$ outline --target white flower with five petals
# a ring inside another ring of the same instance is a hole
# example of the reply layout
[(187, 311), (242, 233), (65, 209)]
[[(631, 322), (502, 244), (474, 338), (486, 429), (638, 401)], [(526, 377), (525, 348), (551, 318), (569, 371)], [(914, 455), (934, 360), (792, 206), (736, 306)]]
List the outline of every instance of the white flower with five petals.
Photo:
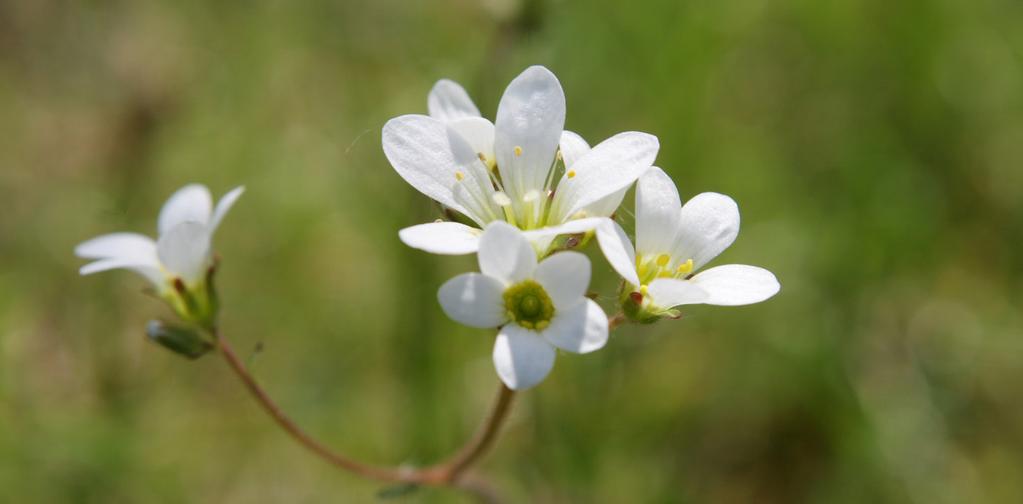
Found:
[(587, 353), (602, 348), (607, 342), (609, 329), (607, 317), (598, 304), (584, 295), (590, 281), (590, 263), (587, 257), (577, 252), (559, 252), (538, 263), (534, 249), (521, 231), (503, 222), (495, 222), (487, 226), (479, 241), (478, 261), (481, 273), (466, 273), (453, 278), (439, 288), (438, 298), (442, 308), (449, 317), (468, 326), (482, 328), (500, 328), (493, 351), (493, 359), (499, 377), (510, 389), (521, 390), (534, 386), (544, 379), (552, 369), (557, 348), (576, 353)]
[(79, 269), (82, 276), (114, 269), (126, 269), (134, 271), (149, 280), (159, 294), (170, 302), (181, 313), (195, 317), (203, 314), (195, 313), (194, 307), (189, 308), (179, 295), (182, 289), (199, 297), (198, 302), (208, 301), (203, 298), (206, 276), (212, 264), (212, 237), (224, 217), (243, 192), (243, 187), (236, 188), (227, 193), (214, 208), (209, 190), (201, 184), (190, 184), (175, 192), (162, 207), (158, 220), (158, 240), (136, 233), (120, 232), (100, 236), (79, 244), (74, 251), (79, 257), (96, 260)]
[(744, 305), (764, 301), (778, 292), (781, 288), (774, 275), (766, 269), (745, 265), (723, 265), (696, 272), (732, 244), (738, 233), (740, 220), (737, 204), (727, 196), (716, 193), (702, 193), (692, 198), (683, 206), (674, 182), (659, 168), (653, 167), (637, 181), (636, 198), (636, 245), (635, 249), (620, 226), (609, 219), (597, 228), (597, 238), (606, 258), (627, 283), (626, 296), (639, 292), (642, 305), (636, 308), (647, 318), (652, 318), (676, 306), (687, 304)]
[[(439, 254), (464, 254), (476, 252), (482, 228), (492, 221), (505, 221), (525, 231), (537, 250), (544, 250), (556, 234), (580, 232), (580, 218), (611, 215), (632, 183), (652, 164), (659, 146), (656, 137), (645, 133), (627, 132), (615, 135), (591, 149), (579, 136), (564, 130), (565, 100), (559, 80), (544, 67), (531, 66), (510, 83), (500, 102), (494, 124), (479, 116), (479, 111), (462, 87), (449, 80), (439, 81), (428, 98), (430, 116), (407, 115), (391, 119), (383, 128), (382, 140), (385, 154), (399, 175), (419, 191), (471, 220), (475, 226), (454, 222), (438, 222), (414, 226), (401, 230), (398, 236), (409, 246)], [(593, 229), (597, 221), (590, 218), (582, 228)], [(565, 169), (557, 169), (560, 151)]]

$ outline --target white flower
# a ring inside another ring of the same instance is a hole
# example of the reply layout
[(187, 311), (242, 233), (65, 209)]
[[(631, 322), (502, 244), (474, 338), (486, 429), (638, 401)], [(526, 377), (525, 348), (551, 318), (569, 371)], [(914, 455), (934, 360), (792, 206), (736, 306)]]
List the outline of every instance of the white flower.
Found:
[(536, 253), (522, 232), (504, 222), (495, 222), (487, 226), (479, 241), (478, 259), (481, 273), (468, 273), (457, 276), (442, 285), (438, 292), (438, 299), (444, 311), (450, 318), (469, 326), (481, 328), (500, 328), (493, 351), (494, 364), (501, 379), (509, 388), (520, 390), (534, 386), (544, 379), (552, 368), (557, 348), (576, 353), (587, 353), (602, 348), (608, 340), (608, 320), (601, 307), (584, 295), (590, 281), (590, 263), (586, 256), (576, 252), (559, 252), (537, 264)]
[[(401, 240), (412, 247), (439, 254), (465, 254), (477, 251), (481, 229), (492, 221), (505, 221), (525, 231), (536, 248), (544, 251), (555, 235), (594, 229), (599, 221), (585, 217), (607, 217), (614, 212), (629, 186), (652, 164), (659, 147), (656, 136), (630, 131), (613, 136), (591, 149), (578, 135), (564, 131), (565, 99), (559, 80), (544, 67), (531, 66), (510, 83), (500, 102), (495, 125), (482, 117), (462, 87), (447, 79), (437, 83), (428, 97), (430, 116), (406, 115), (391, 119), (383, 128), (382, 138), (385, 154), (399, 175), (419, 191), (471, 220), (475, 226), (452, 222), (438, 222), (409, 227), (399, 233)], [(558, 169), (557, 157), (560, 150), (565, 169)]]
[(626, 294), (638, 291), (642, 296), (642, 310), (649, 314), (663, 313), (673, 307), (686, 304), (743, 305), (764, 301), (778, 292), (781, 287), (772, 273), (762, 268), (745, 265), (723, 265), (695, 273), (729, 246), (737, 236), (739, 228), (739, 213), (736, 203), (727, 196), (715, 193), (701, 193), (682, 206), (675, 184), (660, 168), (653, 167), (638, 180), (636, 194), (636, 250), (617, 223), (607, 221), (598, 228), (597, 237), (604, 254), (615, 269), (629, 284)]
[(179, 281), (186, 290), (202, 296), (200, 287), (204, 286), (207, 273), (212, 264), (211, 242), (213, 234), (228, 211), (245, 189), (240, 186), (227, 193), (214, 208), (209, 190), (204, 185), (190, 184), (175, 192), (163, 206), (158, 219), (159, 238), (155, 241), (141, 234), (124, 232), (103, 235), (82, 243), (75, 248), (75, 254), (83, 258), (97, 260), (82, 267), (80, 273), (85, 275), (113, 269), (127, 269), (139, 273), (152, 283), (158, 293), (170, 301), (180, 313), (184, 310), (195, 315), (175, 294), (180, 289), (174, 285)]

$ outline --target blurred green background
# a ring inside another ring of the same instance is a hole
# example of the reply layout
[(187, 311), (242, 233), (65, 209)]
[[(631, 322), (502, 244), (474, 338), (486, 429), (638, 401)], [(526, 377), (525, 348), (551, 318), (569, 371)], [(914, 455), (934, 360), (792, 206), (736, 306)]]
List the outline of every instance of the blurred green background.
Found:
[[(715, 262), (758, 264), (774, 271), (784, 287), (778, 297), (753, 307), (689, 307), (683, 320), (618, 330), (605, 350), (585, 357), (562, 355), (545, 383), (522, 395), (499, 444), (480, 468), (511, 502), (1023, 502), (1023, 299), (1023, 4), (1016, 1), (602, 1), (547, 0), (166, 2), (17, 0), (0, 2), (0, 488), (9, 502), (372, 502), (380, 485), (343, 474), (301, 450), (269, 422), (215, 355), (191, 363), (144, 340), (144, 323), (167, 312), (160, 302), (140, 294), (145, 281), (127, 271), (79, 278), (73, 245), (97, 234), (121, 230), (151, 233), (165, 197), (187, 182), (206, 182), (217, 196), (242, 183), (248, 190), (217, 235), (224, 330), (273, 396), (303, 425), (330, 445), (373, 462), (425, 464), (445, 456), (472, 434), (498, 382), (489, 358), (493, 335), (448, 321), (435, 302), (435, 289), (450, 276), (476, 268), (473, 258), (433, 256), (402, 246), (396, 230), (435, 218), (434, 206), (395, 175), (380, 150), (379, 129), (390, 116), (425, 111), (427, 91), (442, 76), (460, 80), (491, 119), (506, 83), (529, 64), (545, 64), (559, 76), (568, 100), (567, 126), (594, 142), (623, 130), (651, 131), (662, 139), (658, 163), (674, 177), (684, 198), (707, 190), (728, 193), (740, 203), (744, 225), (736, 244)], [(428, 489), (405, 498), (413, 502), (467, 502), (457, 492)], [(596, 283), (609, 296), (616, 282), (608, 265), (593, 251)]]

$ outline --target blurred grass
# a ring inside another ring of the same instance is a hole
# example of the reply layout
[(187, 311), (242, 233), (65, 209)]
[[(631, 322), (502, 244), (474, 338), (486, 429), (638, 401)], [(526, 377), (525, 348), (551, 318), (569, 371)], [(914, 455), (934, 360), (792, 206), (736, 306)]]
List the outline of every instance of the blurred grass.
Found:
[[(1023, 4), (1007, 1), (672, 1), (300, 2), (65, 2), (46, 0), (0, 2), (0, 419), (0, 487), (12, 502), (356, 502), (372, 500), (378, 485), (340, 474), (293, 445), (264, 418), (215, 358), (188, 363), (142, 340), (145, 320), (166, 313), (159, 303), (139, 294), (143, 281), (125, 272), (79, 279), (72, 247), (86, 237), (117, 230), (152, 231), (161, 202), (178, 186), (198, 180), (220, 194), (239, 183), (249, 189), (218, 235), (224, 328), (244, 355), (261, 343), (266, 349), (252, 358), (256, 374), (290, 413), (329, 444), (371, 461), (425, 463), (444, 456), (473, 431), (497, 382), (489, 358), (492, 336), (448, 321), (436, 306), (434, 291), (447, 277), (474, 268), (473, 259), (431, 256), (401, 246), (396, 229), (434, 218), (432, 204), (401, 181), (381, 154), (378, 128), (393, 115), (425, 111), (426, 91), (441, 76), (462, 81), (489, 118), (507, 82), (529, 64), (546, 64), (560, 77), (568, 99), (568, 126), (593, 142), (622, 130), (650, 131), (662, 139), (658, 163), (673, 175), (684, 197), (711, 190), (733, 195), (743, 212), (743, 229), (735, 245), (718, 260), (767, 266), (782, 280), (783, 292), (768, 303), (744, 308), (692, 307), (683, 321), (620, 330), (606, 349), (587, 357), (562, 356), (547, 382), (522, 397), (501, 442), (482, 467), (514, 502), (1019, 502), (1023, 499), (1023, 415), (1018, 384), (1023, 382), (1023, 246)], [(463, 501), (450, 491), (423, 490), (411, 501)], [(609, 292), (614, 280), (605, 262), (593, 254), (597, 280)]]

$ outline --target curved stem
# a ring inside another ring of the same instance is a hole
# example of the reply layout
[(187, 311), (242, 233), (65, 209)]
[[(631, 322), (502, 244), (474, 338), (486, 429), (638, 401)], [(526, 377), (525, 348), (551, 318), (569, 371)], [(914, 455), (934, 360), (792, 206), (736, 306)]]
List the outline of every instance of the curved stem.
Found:
[[(266, 413), (293, 439), (319, 457), (339, 468), (360, 476), (380, 481), (456, 487), (474, 494), (488, 502), (496, 501), (496, 497), (479, 479), (465, 477), (466, 471), (483, 456), (494, 443), (501, 428), (511, 409), (515, 391), (501, 383), (497, 396), (485, 421), (473, 437), (447, 461), (423, 468), (385, 467), (363, 463), (332, 450), (315, 439), (303, 430), (289, 417), (280, 408), (261, 387), (228, 343), (214, 328), (211, 332), (218, 351), (249, 392)], [(609, 331), (627, 321), (621, 313), (609, 318)]]
[(380, 467), (364, 464), (337, 453), (315, 440), (286, 415), (259, 385), (226, 341), (215, 332), (216, 347), (234, 372), (263, 409), (283, 430), (297, 442), (328, 462), (340, 468), (364, 477), (384, 481), (408, 481), (403, 472), (389, 468)]
[(316, 455), (339, 468), (370, 479), (389, 482), (411, 483), (438, 486), (456, 486), (476, 493), (478, 482), (468, 486), (460, 484), (459, 479), (468, 468), (486, 453), (495, 440), (502, 424), (510, 410), (514, 391), (501, 384), (498, 395), (486, 420), (471, 440), (446, 462), (423, 468), (396, 468), (376, 466), (360, 462), (332, 450), (315, 439), (303, 430), (289, 417), (280, 408), (261, 387), (229, 344), (218, 332), (213, 331), (218, 351), (264, 411), (293, 439)]

